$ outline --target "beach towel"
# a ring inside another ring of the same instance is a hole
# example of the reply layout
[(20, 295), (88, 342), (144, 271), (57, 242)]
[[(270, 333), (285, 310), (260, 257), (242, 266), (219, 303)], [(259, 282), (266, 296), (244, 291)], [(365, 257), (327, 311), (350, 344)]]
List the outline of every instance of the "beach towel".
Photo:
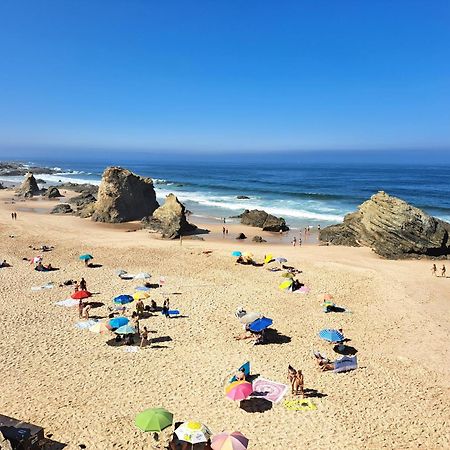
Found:
[(55, 305), (66, 307), (73, 307), (78, 305), (80, 301), (73, 299), (70, 298), (70, 299), (63, 300), (55, 303)]
[(134, 353), (139, 351), (139, 347), (131, 346), (127, 346), (123, 348), (123, 351), (129, 353)]
[(310, 292), (310, 288), (306, 286), (303, 286), (298, 289), (292, 292), (295, 293), (304, 293), (302, 294), (308, 293)]
[[(180, 315), (180, 311), (178, 310), (169, 310), (167, 314), (170, 316), (173, 315)], [(160, 313), (164, 315), (164, 312), (162, 312)]]
[(253, 390), (252, 397), (263, 398), (273, 403), (277, 403), (283, 398), (286, 393), (288, 389), (287, 385), (259, 377), (253, 383)]
[(283, 403), (286, 409), (294, 411), (305, 411), (316, 410), (317, 406), (309, 399), (296, 399), (292, 400), (285, 400), (284, 403)]
[[(248, 377), (250, 374), (250, 362), (248, 361), (243, 364), (243, 365), (239, 367), (238, 371), (243, 371), (246, 377)], [(238, 380), (237, 379), (236, 376), (234, 376), (230, 379), (230, 383), (231, 383)]]
[(356, 355), (354, 356), (344, 356), (334, 362), (334, 372), (337, 373), (344, 372), (357, 369), (357, 357)]
[(40, 286), (35, 286), (31, 287), (32, 292), (33, 291), (37, 291), (45, 289), (52, 289), (54, 287), (54, 283), (53, 282), (49, 282), (45, 284)]
[(97, 323), (96, 322), (96, 321), (92, 319), (90, 319), (86, 321), (80, 321), (74, 324), (75, 327), (79, 329), (88, 329)]

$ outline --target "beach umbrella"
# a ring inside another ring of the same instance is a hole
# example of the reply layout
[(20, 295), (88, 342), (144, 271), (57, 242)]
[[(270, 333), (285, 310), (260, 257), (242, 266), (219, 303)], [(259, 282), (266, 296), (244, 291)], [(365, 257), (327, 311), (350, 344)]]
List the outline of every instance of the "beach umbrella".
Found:
[(344, 340), (344, 335), (340, 332), (338, 330), (332, 329), (324, 329), (319, 332), (319, 337), (330, 342), (340, 342)]
[(267, 328), (271, 325), (273, 324), (273, 320), (269, 318), (263, 317), (256, 320), (249, 325), (249, 329), (254, 332), (259, 332)]
[(288, 289), (292, 286), (293, 282), (293, 280), (292, 279), (288, 279), (284, 281), (279, 285), (279, 289), (284, 290)]
[(31, 262), (36, 264), (40, 262), (42, 262), (43, 258), (42, 256), (37, 256), (33, 258), (32, 258)]
[(210, 430), (203, 424), (199, 422), (192, 421), (182, 423), (175, 431), (175, 433), (180, 440), (190, 443), (193, 445), (197, 443), (206, 442), (208, 441), (212, 434)]
[(233, 387), (226, 395), (226, 397), (232, 400), (236, 401), (240, 401), (245, 399), (249, 397), (253, 391), (253, 387), (251, 382), (244, 381), (243, 382)]
[(76, 292), (74, 292), (71, 296), (71, 298), (76, 299), (83, 299), (91, 297), (92, 294), (88, 291), (84, 290), (80, 290)]
[(230, 433), (226, 432), (223, 432), (212, 437), (211, 442), (211, 448), (214, 450), (247, 450), (249, 440), (240, 432), (234, 432)]
[(240, 318), (240, 322), (244, 324), (248, 324), (251, 323), (260, 318), (264, 316), (260, 313), (256, 312), (249, 312)]
[(253, 253), (249, 252), (245, 252), (241, 254), (243, 255), (242, 256), (246, 258), (252, 258), (254, 257)]
[(276, 260), (275, 261), (279, 262), (280, 264), (283, 263), (287, 262), (287, 259), (283, 257), (278, 257), (274, 259)]
[(114, 329), (116, 329), (129, 323), (129, 319), (125, 317), (118, 317), (111, 319), (109, 322), (109, 326)]
[(80, 260), (85, 261), (93, 259), (93, 256), (89, 254), (82, 254), (84, 255), (80, 255), (79, 258)]
[(147, 279), (151, 278), (151, 275), (148, 273), (142, 272), (137, 274), (132, 278), (137, 279)]
[(117, 276), (125, 275), (128, 272), (122, 269), (119, 269), (114, 272)]
[(326, 294), (323, 296), (323, 300), (328, 301), (333, 299), (333, 296), (330, 294)]
[(137, 291), (149, 291), (150, 289), (149, 287), (143, 286), (138, 286), (134, 289)]
[(290, 272), (286, 272), (282, 274), (282, 277), (287, 278), (294, 278), (294, 274)]
[(167, 410), (163, 408), (152, 408), (144, 411), (138, 414), (135, 418), (135, 425), (141, 430), (145, 432), (159, 432), (168, 427), (172, 425), (173, 421), (173, 414)]
[(273, 260), (273, 256), (272, 254), (268, 254), (265, 256), (264, 263), (265, 264), (267, 264)]
[(114, 303), (121, 304), (125, 304), (129, 303), (133, 301), (133, 297), (132, 296), (123, 294), (123, 295), (116, 296), (113, 300)]
[(128, 334), (134, 334), (136, 333), (136, 329), (128, 324), (124, 324), (126, 325), (121, 326), (114, 331), (117, 334), (127, 335)]
[(234, 251), (230, 254), (235, 257), (239, 257), (243, 255), (242, 254), (240, 251)]
[(101, 333), (99, 334), (105, 333), (111, 331), (107, 324), (103, 322), (98, 322), (88, 329), (90, 330), (89, 331), (96, 333)]
[(247, 381), (245, 380), (237, 380), (228, 384), (225, 388), (225, 393), (227, 394), (234, 389), (234, 388), (243, 383)]
[(138, 300), (148, 298), (150, 295), (150, 293), (146, 291), (138, 291), (134, 293), (132, 297), (134, 300)]

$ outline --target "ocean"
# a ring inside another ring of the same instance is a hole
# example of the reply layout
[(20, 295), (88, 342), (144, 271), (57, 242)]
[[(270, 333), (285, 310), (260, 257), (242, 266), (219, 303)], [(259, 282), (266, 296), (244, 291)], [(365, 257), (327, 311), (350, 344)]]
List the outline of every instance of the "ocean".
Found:
[[(306, 162), (292, 158), (272, 158), (260, 160), (256, 157), (240, 161), (219, 161), (212, 158), (176, 159), (164, 160), (159, 157), (157, 161), (149, 156), (127, 158), (123, 155), (116, 164), (129, 169), (138, 174), (153, 178), (158, 199), (160, 203), (168, 193), (173, 192), (195, 216), (218, 219), (237, 215), (246, 209), (262, 209), (274, 215), (283, 217), (291, 228), (326, 226), (342, 221), (344, 215), (356, 209), (358, 205), (380, 190), (401, 198), (443, 220), (450, 221), (450, 165), (441, 165), (372, 163)], [(71, 162), (60, 158), (56, 160), (34, 158), (26, 163), (61, 168), (64, 173), (53, 175), (36, 175), (49, 185), (67, 181), (99, 184), (104, 168), (112, 163), (110, 158), (103, 161), (99, 158), (94, 162), (75, 161), (73, 156)], [(19, 182), (21, 177), (12, 177), (9, 181)], [(249, 199), (237, 199), (244, 195)]]

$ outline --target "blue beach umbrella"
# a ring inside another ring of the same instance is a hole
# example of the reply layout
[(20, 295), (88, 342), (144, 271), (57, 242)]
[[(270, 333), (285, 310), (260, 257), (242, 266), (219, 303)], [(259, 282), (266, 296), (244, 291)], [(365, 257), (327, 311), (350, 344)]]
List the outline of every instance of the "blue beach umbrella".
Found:
[(243, 255), (242, 254), (240, 251), (234, 251), (230, 254), (235, 257), (239, 257)]
[(118, 317), (111, 319), (109, 322), (110, 327), (116, 329), (128, 324), (129, 320), (128, 318), (124, 317)]
[(136, 333), (136, 329), (133, 327), (127, 324), (120, 327), (114, 331), (117, 334), (127, 335), (128, 334), (134, 334)]
[(149, 287), (143, 286), (138, 286), (134, 289), (137, 291), (149, 291), (150, 289)]
[(344, 340), (344, 335), (340, 332), (338, 330), (332, 329), (324, 329), (319, 332), (319, 337), (330, 342), (340, 342)]
[(272, 325), (273, 321), (272, 319), (264, 317), (257, 319), (249, 325), (249, 330), (255, 332), (259, 332), (267, 328), (271, 325)]
[(93, 259), (93, 256), (89, 254), (84, 254), (79, 256), (79, 259), (84, 261)]
[(120, 295), (116, 297), (113, 299), (114, 303), (122, 304), (126, 304), (131, 302), (134, 300), (132, 296), (131, 295), (127, 295), (123, 294), (125, 295)]

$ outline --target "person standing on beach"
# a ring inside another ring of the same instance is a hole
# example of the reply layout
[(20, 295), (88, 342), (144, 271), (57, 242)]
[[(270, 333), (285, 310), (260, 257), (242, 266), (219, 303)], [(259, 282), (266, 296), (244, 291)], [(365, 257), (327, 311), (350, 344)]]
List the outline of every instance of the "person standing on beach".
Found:
[(147, 327), (144, 326), (141, 335), (141, 339), (140, 348), (141, 348), (148, 345), (148, 339), (149, 333)]
[(292, 244), (295, 248), (297, 242), (296, 237), (293, 237)]
[(436, 264), (433, 264), (432, 268), (431, 269), (432, 275), (437, 276), (437, 269)]
[(79, 286), (80, 290), (85, 291), (87, 290), (87, 285), (85, 279), (82, 277), (80, 281), (80, 282)]
[(223, 225), (222, 230), (223, 236), (225, 236), (225, 234), (226, 230), (224, 226)]
[(170, 318), (169, 312), (170, 304), (169, 300), (167, 297), (164, 301), (163, 305), (162, 310), (163, 315), (167, 318)]
[(14, 220), (14, 214), (12, 211), (11, 215), (11, 219)]
[(79, 301), (78, 308), (79, 314), (79, 318), (81, 319), (83, 315), (84, 304), (81, 298)]
[(78, 292), (79, 290), (79, 285), (78, 281), (75, 281), (74, 284), (74, 292)]
[(229, 231), (227, 227), (225, 231), (225, 232), (227, 236)]
[(444, 264), (443, 263), (441, 270), (441, 276), (444, 277), (446, 276), (446, 268)]

